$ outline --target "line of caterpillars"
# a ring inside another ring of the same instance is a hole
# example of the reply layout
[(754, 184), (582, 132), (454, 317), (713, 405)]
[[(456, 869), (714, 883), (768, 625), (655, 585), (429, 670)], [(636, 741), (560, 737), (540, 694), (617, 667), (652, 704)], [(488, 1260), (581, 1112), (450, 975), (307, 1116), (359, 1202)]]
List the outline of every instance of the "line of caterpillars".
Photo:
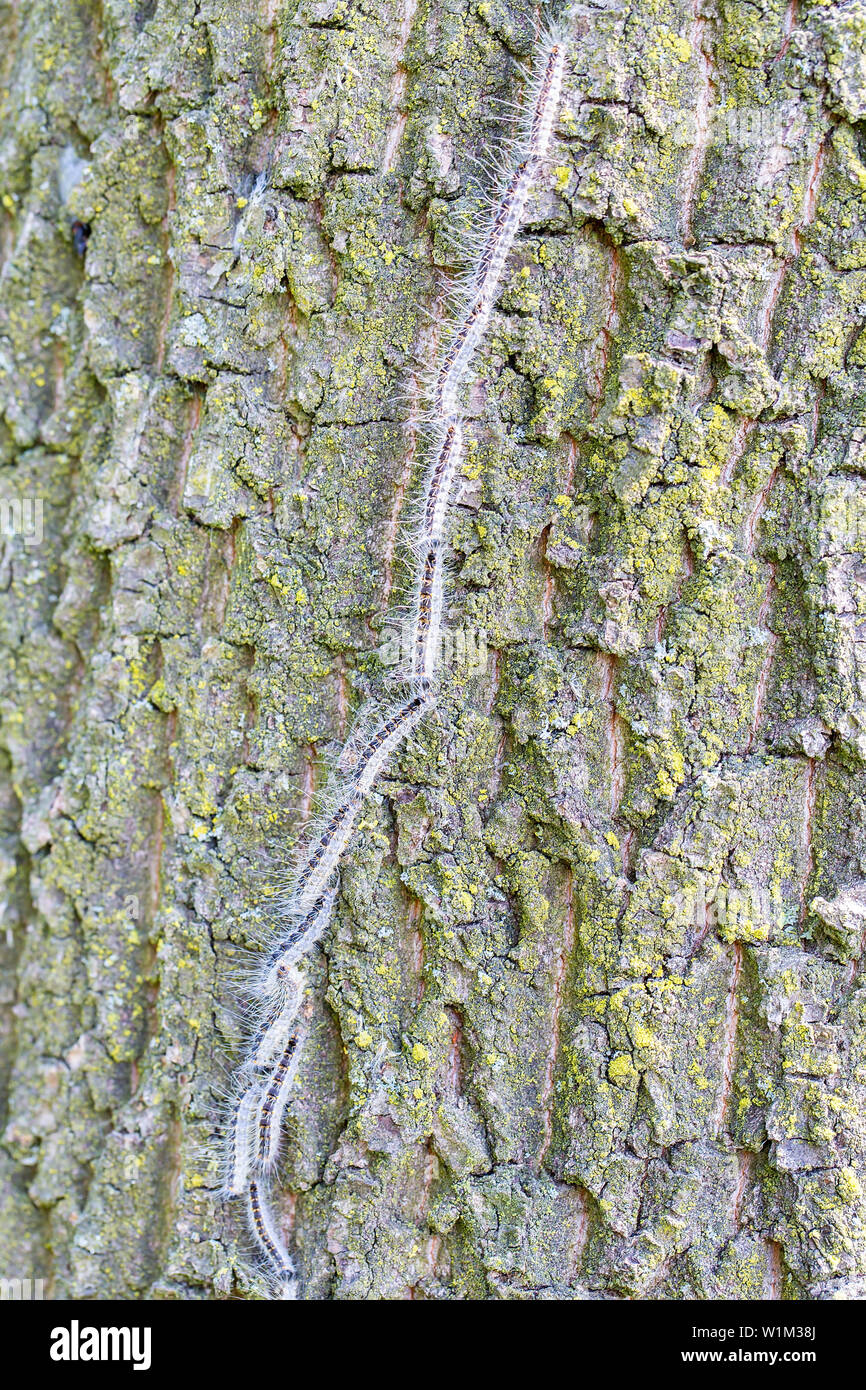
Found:
[(267, 1186), (277, 1163), (283, 1117), (303, 1046), (305, 1027), (300, 1016), (306, 981), (297, 965), (327, 929), (337, 896), (336, 873), (362, 807), (394, 754), (435, 704), (443, 606), (443, 559), (450, 515), (456, 502), (463, 455), (463, 428), (458, 397), (474, 355), (486, 332), (506, 263), (529, 196), (546, 156), (561, 95), (565, 58), (563, 42), (549, 38), (540, 49), (533, 94), (517, 144), (517, 161), (480, 233), (480, 247), (459, 298), (453, 326), (433, 372), (427, 393), (434, 432), (419, 529), (414, 546), (418, 559), (408, 655), (399, 676), (412, 693), (382, 715), (373, 733), (341, 757), (339, 779), (332, 807), (301, 864), (288, 899), (284, 925), (252, 983), (254, 1033), (237, 1076), (237, 1092), (227, 1126), (225, 1195), (246, 1198), (250, 1230), (260, 1251), (277, 1298), (295, 1298), (298, 1287), (293, 1263), (268, 1205)]

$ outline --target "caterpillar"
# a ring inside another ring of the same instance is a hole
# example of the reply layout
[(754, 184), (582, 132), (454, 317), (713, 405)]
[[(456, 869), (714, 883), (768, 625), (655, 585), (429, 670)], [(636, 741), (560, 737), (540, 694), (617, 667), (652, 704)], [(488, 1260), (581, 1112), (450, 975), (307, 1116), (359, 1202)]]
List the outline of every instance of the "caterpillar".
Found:
[(296, 1298), (297, 1290), (294, 1265), (277, 1230), (270, 1212), (262, 1197), (258, 1179), (250, 1179), (247, 1190), (249, 1223), (253, 1235), (261, 1250), (273, 1279), (278, 1297), (288, 1299)]
[(257, 1111), (258, 1160), (263, 1170), (268, 1171), (275, 1166), (279, 1152), (280, 1128), (291, 1085), (297, 1070), (301, 1040), (300, 1031), (294, 1030), (290, 1035), (265, 1088), (262, 1092)]
[(260, 1087), (256, 1082), (248, 1085), (235, 1101), (227, 1131), (225, 1165), (226, 1173), (224, 1191), (227, 1196), (241, 1196), (245, 1193), (252, 1169), (252, 1126), (254, 1110), (257, 1105)]
[(524, 159), (520, 162), (506, 187), (481, 251), (477, 270), (471, 284), (470, 292), (482, 302), (491, 303), (503, 271), (511, 243), (519, 227), (537, 169), (537, 160)]
[(439, 656), (439, 643), (443, 598), (443, 552), (439, 542), (433, 542), (425, 557), (416, 601), (413, 627), (414, 641), (411, 670), (411, 679), (426, 689), (430, 687), (434, 679)]
[(300, 972), (290, 967), (284, 971), (285, 982), (282, 996), (273, 1014), (267, 1015), (251, 1042), (243, 1065), (243, 1069), (254, 1070), (273, 1066), (286, 1044), (298, 1013), (303, 993), (304, 979)]
[(263, 1179), (273, 1172), (278, 1158), (282, 1122), (299, 1063), (306, 1029), (297, 1021), (306, 985), (297, 964), (313, 947), (330, 923), (338, 891), (334, 880), (364, 804), (400, 747), (436, 704), (444, 591), (444, 547), (463, 457), (463, 421), (459, 405), (460, 392), (490, 322), (509, 255), (550, 144), (565, 74), (566, 48), (559, 36), (542, 41), (511, 169), (503, 178), (488, 218), (477, 234), (475, 263), (454, 290), (455, 314), (426, 385), (428, 413), (434, 427), (418, 525), (412, 546), (417, 562), (411, 609), (411, 649), (401, 677), (409, 688), (405, 699), (381, 711), (364, 733), (356, 728), (338, 760), (330, 810), (310, 844), (284, 900), (284, 917), (263, 965), (253, 975), (251, 990), (255, 1031), (237, 1075), (249, 1077), (233, 1107), (227, 1123), (225, 1193), (232, 1198), (246, 1195), (249, 1227), (278, 1298), (297, 1296), (295, 1268), (269, 1209)]
[(353, 773), (354, 785), (362, 797), (368, 795), (389, 759), (392, 752), (399, 746), (425, 713), (432, 707), (433, 701), (426, 693), (418, 693), (390, 714), (370, 741)]
[(281, 1010), (285, 1007), (289, 992), (293, 987), (292, 967), (299, 958), (308, 952), (325, 931), (333, 911), (337, 890), (332, 888), (327, 892), (322, 894), (307, 913), (292, 920), (282, 932), (265, 961), (264, 968), (254, 974), (251, 990), (254, 996), (269, 1002), (271, 1006)]
[(460, 469), (463, 443), (462, 423), (459, 418), (450, 421), (435, 456), (425, 492), (421, 531), (417, 539), (419, 549), (439, 544), (444, 540), (451, 495)]
[(353, 831), (356, 818), (361, 806), (361, 796), (351, 790), (343, 802), (333, 812), (298, 875), (292, 898), (292, 905), (301, 911), (313, 909), (317, 904), (332, 875)]

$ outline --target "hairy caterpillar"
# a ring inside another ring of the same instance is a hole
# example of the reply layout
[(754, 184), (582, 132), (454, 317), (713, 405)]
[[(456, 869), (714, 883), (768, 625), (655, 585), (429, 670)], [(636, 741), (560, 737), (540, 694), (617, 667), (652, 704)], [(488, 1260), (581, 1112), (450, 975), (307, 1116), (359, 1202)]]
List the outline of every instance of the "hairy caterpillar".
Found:
[(434, 419), (449, 418), (457, 413), (459, 389), (487, 328), (507, 258), (522, 220), (529, 194), (541, 171), (549, 146), (565, 73), (565, 49), (562, 41), (550, 40), (542, 53), (534, 97), (528, 108), (528, 121), (519, 145), (519, 162), (500, 190), (489, 227), (481, 234), (481, 250), (477, 267), (470, 273), (463, 295), (458, 297), (458, 322), (453, 329), (443, 360), (435, 371), (431, 394), (431, 406)]
[(421, 532), (418, 538), (419, 549), (441, 543), (444, 539), (446, 523), (452, 493), (462, 462), (463, 436), (461, 419), (452, 419), (448, 424), (445, 434), (436, 453), (425, 492)]
[(258, 1145), (258, 1160), (265, 1172), (275, 1166), (279, 1154), (280, 1128), (291, 1085), (297, 1070), (302, 1039), (299, 1030), (294, 1030), (289, 1037), (266, 1086), (262, 1091), (257, 1113)]
[(243, 1065), (244, 1069), (254, 1070), (268, 1067), (274, 1064), (287, 1042), (299, 1010), (304, 988), (304, 979), (300, 972), (291, 967), (284, 971), (285, 977), (282, 999), (275, 1013), (267, 1016), (252, 1039)]
[(256, 1030), (240, 1072), (258, 1073), (237, 1099), (228, 1122), (226, 1193), (234, 1197), (246, 1193), (250, 1229), (281, 1298), (296, 1296), (295, 1269), (267, 1205), (260, 1177), (273, 1171), (278, 1158), (281, 1125), (302, 1050), (305, 1030), (297, 1023), (305, 982), (295, 964), (311, 950), (330, 922), (337, 894), (334, 879), (364, 802), (409, 734), (435, 705), (444, 594), (444, 543), (463, 455), (463, 423), (459, 406), (459, 393), (491, 319), (507, 260), (550, 143), (564, 78), (566, 49), (557, 37), (543, 41), (511, 168), (503, 178), (490, 215), (475, 239), (475, 263), (456, 287), (454, 318), (429, 376), (426, 394), (433, 431), (431, 455), (413, 548), (417, 560), (410, 621), (410, 652), (402, 676), (411, 691), (403, 701), (381, 711), (373, 726), (351, 736), (337, 764), (337, 784), (324, 822), (315, 834), (285, 899), (285, 916), (263, 966), (254, 974), (251, 993), (256, 1001)]
[(329, 923), (336, 897), (336, 889), (332, 888), (318, 899), (307, 913), (294, 919), (279, 935), (278, 939), (267, 958), (263, 969), (253, 976), (252, 992), (280, 1010), (285, 1008), (289, 992), (293, 987), (292, 967), (301, 956), (307, 953), (321, 936)]
[(439, 658), (439, 643), (443, 598), (443, 553), (440, 543), (434, 543), (425, 557), (415, 605), (414, 624), (415, 637), (410, 679), (427, 688), (432, 684)]
[(432, 706), (433, 700), (425, 693), (419, 693), (393, 711), (377, 731), (361, 755), (359, 762), (352, 772), (353, 783), (362, 797), (369, 794), (391, 755), (421, 718)]
[(268, 1268), (275, 1280), (279, 1298), (286, 1299), (296, 1297), (295, 1269), (261, 1194), (261, 1190), (257, 1179), (252, 1179), (247, 1188), (249, 1221), (251, 1230), (265, 1258)]
[(332, 875), (353, 831), (356, 818), (362, 803), (362, 797), (355, 791), (350, 791), (343, 801), (332, 814), (298, 875), (291, 901), (293, 907), (300, 911), (314, 910)]
[(226, 1172), (224, 1190), (227, 1196), (242, 1196), (246, 1190), (252, 1167), (252, 1132), (253, 1114), (258, 1102), (260, 1087), (255, 1081), (239, 1095), (233, 1107), (227, 1131), (225, 1166)]

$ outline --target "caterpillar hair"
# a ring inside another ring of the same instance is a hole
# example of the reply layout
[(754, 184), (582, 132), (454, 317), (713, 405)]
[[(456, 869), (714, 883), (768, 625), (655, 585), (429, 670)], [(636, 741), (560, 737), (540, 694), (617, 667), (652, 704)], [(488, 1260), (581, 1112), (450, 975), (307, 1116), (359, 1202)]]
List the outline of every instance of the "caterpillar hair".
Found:
[(519, 228), (538, 168), (538, 161), (528, 157), (519, 164), (505, 186), (502, 197), (497, 206), (486, 234), (482, 234), (477, 266), (472, 269), (467, 297), (476, 297), (479, 302), (491, 305), (497, 293), (507, 259)]
[(286, 971), (287, 980), (283, 990), (283, 1001), (273, 1014), (269, 1015), (251, 1041), (242, 1068), (253, 1070), (271, 1067), (285, 1048), (299, 1011), (304, 989), (304, 978), (301, 972), (289, 967)]
[(440, 543), (444, 540), (445, 530), (452, 494), (462, 463), (463, 439), (462, 422), (458, 418), (449, 420), (444, 437), (436, 451), (425, 491), (421, 534), (417, 544), (429, 546)]
[(434, 679), (439, 660), (442, 609), (443, 603), (443, 552), (439, 543), (432, 545), (426, 556), (416, 599), (414, 622), (415, 639), (413, 644), (411, 678), (424, 689), (430, 688)]
[(325, 931), (331, 919), (337, 895), (337, 888), (333, 886), (320, 896), (309, 911), (287, 921), (280, 928), (277, 940), (263, 966), (253, 977), (253, 993), (271, 1002), (273, 1007), (281, 1009), (285, 1006), (287, 990), (291, 989), (292, 969), (298, 959), (307, 954)]
[(351, 789), (342, 801), (331, 814), (324, 828), (308, 854), (306, 860), (297, 877), (291, 896), (292, 905), (297, 911), (304, 912), (313, 908), (327, 885), (352, 834), (356, 818), (361, 807), (361, 797)]
[(259, 1184), (254, 1178), (247, 1188), (249, 1225), (252, 1234), (265, 1259), (267, 1266), (277, 1288), (278, 1296), (284, 1300), (296, 1297), (295, 1269), (276, 1227)]
[(432, 706), (432, 699), (425, 694), (416, 694), (390, 712), (369, 742), (353, 772), (354, 785), (361, 796), (367, 796), (393, 753)]
[(291, 1086), (297, 1071), (300, 1055), (301, 1035), (296, 1028), (288, 1039), (276, 1065), (261, 1092), (256, 1118), (257, 1138), (257, 1162), (266, 1171), (275, 1167), (279, 1154), (281, 1125)]
[(452, 333), (440, 365), (436, 371), (432, 391), (431, 405), (433, 414), (449, 418), (456, 414), (458, 407), (458, 393), (473, 356), (482, 339), (490, 317), (491, 305), (488, 301), (477, 298), (470, 307), (463, 321)]
[(547, 42), (547, 60), (541, 64), (540, 73), (529, 109), (530, 120), (526, 137), (526, 146), (528, 157), (541, 161), (547, 153), (560, 100), (565, 71), (566, 51), (564, 42), (558, 37), (551, 37)]
[(238, 1096), (231, 1113), (227, 1130), (226, 1143), (224, 1192), (229, 1196), (239, 1196), (244, 1194), (252, 1169), (254, 1151), (253, 1118), (259, 1100), (260, 1084), (254, 1081)]

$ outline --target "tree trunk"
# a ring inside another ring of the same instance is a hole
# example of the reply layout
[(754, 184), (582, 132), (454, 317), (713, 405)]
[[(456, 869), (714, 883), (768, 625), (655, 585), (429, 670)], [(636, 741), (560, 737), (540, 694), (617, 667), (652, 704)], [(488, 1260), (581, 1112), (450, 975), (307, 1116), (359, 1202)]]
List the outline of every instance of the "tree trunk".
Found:
[[(866, 1280), (866, 974), (864, 531), (865, 527), (866, 10), (861, 2), (674, 0), (638, 7), (577, 5), (554, 157), (519, 238), (469, 395), (466, 479), (448, 581), (450, 657), (440, 702), (381, 784), (343, 865), (338, 915), (310, 970), (315, 987), (312, 1032), (289, 1108), (279, 1210), (307, 1298), (856, 1298)], [(222, 1094), (241, 1045), (236, 978), (266, 934), (270, 903), (332, 761), (364, 700), (383, 690), (390, 628), (409, 572), (403, 545), (424, 462), (421, 382), (447, 312), (440, 275), (460, 268), (459, 236), (495, 179), (473, 156), (508, 162), (511, 118), (494, 99), (520, 100), (535, 10), (506, 0), (360, 5), (338, 0), (9, 0), (0, 6), (3, 51), (0, 501), (0, 881), (3, 885), (0, 1276), (43, 1277), (51, 1297), (262, 1296), (241, 1213), (218, 1200)]]

